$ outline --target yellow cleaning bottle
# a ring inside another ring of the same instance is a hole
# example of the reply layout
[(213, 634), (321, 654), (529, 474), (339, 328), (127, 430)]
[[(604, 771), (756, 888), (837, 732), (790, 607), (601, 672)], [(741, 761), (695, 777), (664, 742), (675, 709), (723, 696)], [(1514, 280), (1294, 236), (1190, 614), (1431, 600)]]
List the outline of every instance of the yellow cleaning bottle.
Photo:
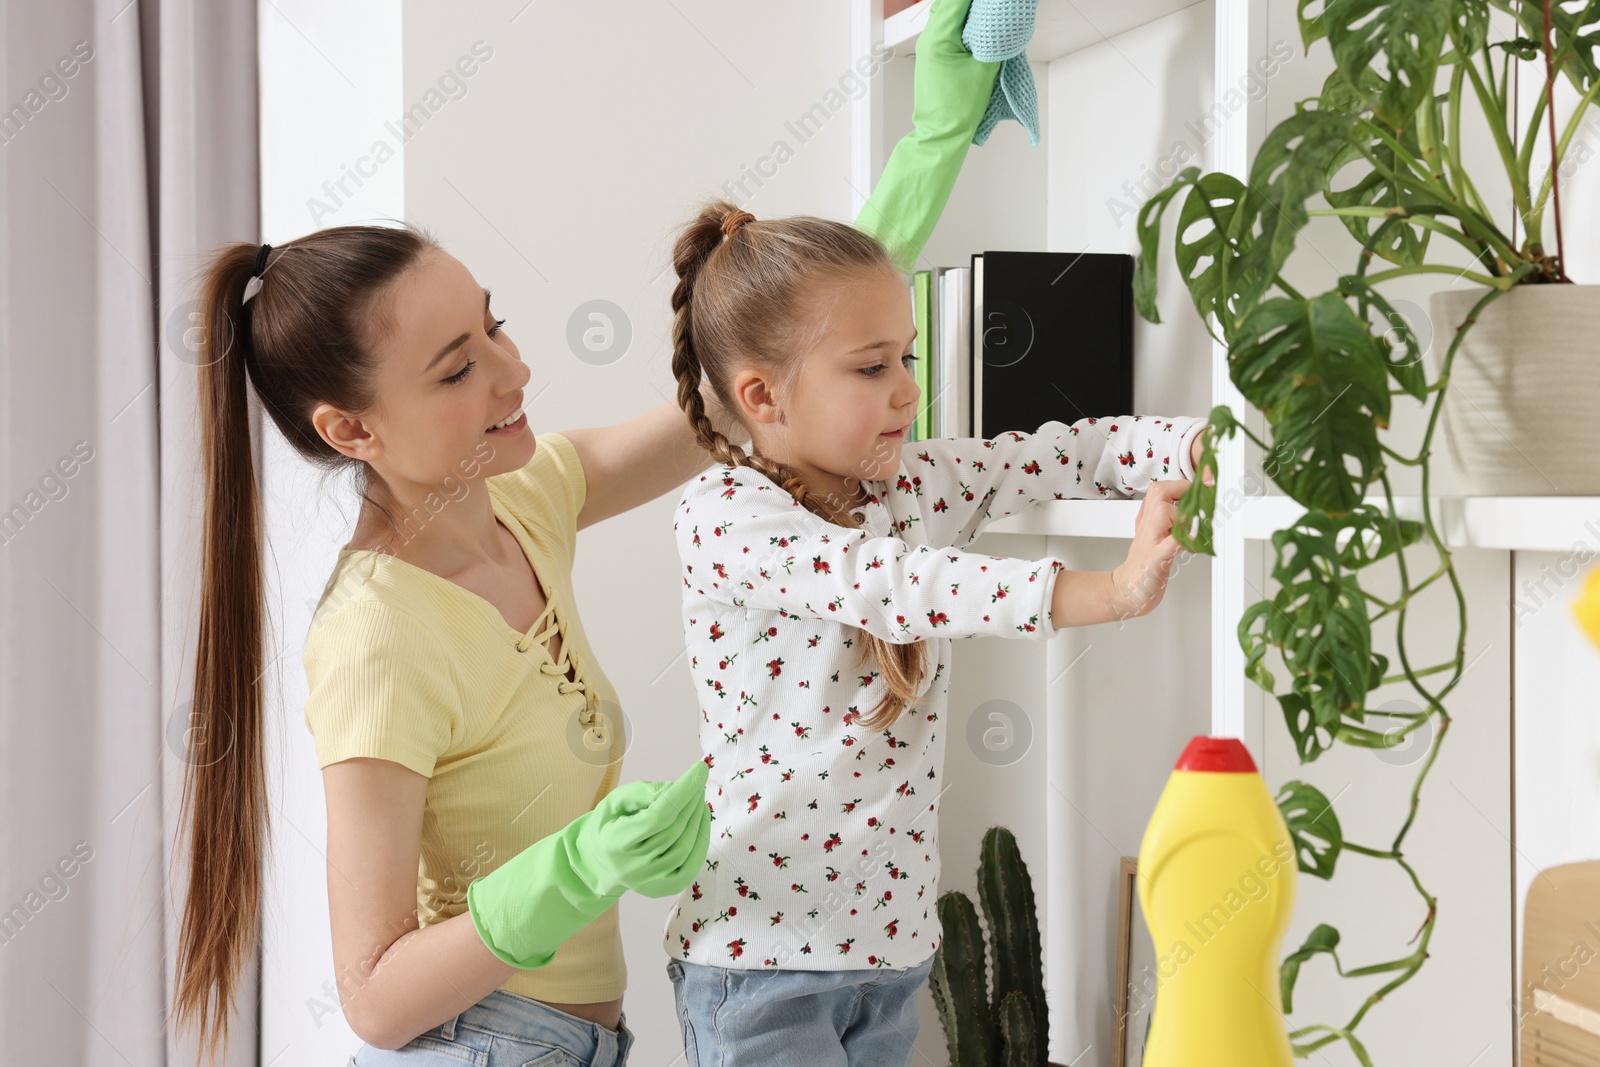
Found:
[(1243, 744), (1235, 738), (1196, 736), (1185, 749), (1159, 799), (1142, 840), (1137, 866), (1139, 899), (1157, 957), (1157, 991), (1142, 1067), (1290, 1067), (1294, 1059), (1282, 1012), (1279, 979), (1279, 946), (1293, 912), (1298, 874), (1293, 843), (1285, 821)]

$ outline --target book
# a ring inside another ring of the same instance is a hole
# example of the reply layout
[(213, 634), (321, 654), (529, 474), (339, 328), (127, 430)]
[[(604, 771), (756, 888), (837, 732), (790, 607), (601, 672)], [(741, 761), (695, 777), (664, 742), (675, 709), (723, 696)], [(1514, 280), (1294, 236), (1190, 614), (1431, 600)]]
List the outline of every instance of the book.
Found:
[(934, 437), (972, 437), (971, 330), (971, 269), (967, 267), (944, 268), (939, 278), (938, 321), (935, 340), (936, 382), (939, 399)]
[(1065, 422), (1133, 411), (1133, 256), (1123, 253), (984, 251), (971, 257), (971, 436), (990, 438), (1009, 429), (1032, 433), (1049, 420)]
[(916, 357), (915, 376), (921, 392), (918, 413), (913, 422), (913, 432), (907, 435), (907, 441), (927, 439), (932, 436), (930, 397), (934, 394), (931, 378), (933, 361), (932, 352), (934, 334), (930, 323), (932, 288), (932, 271), (919, 270), (913, 273), (913, 307), (916, 336), (913, 353)]

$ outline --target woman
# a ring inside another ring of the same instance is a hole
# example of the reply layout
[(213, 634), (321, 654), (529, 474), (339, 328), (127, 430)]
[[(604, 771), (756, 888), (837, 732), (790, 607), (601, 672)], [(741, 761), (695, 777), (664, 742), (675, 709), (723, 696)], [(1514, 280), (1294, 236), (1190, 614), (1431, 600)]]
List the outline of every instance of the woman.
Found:
[[(620, 1005), (625, 976), (614, 902), (625, 890), (675, 896), (705, 858), (704, 763), (674, 782), (618, 782), (621, 752), (615, 693), (596, 662), (573, 601), (570, 569), (578, 530), (681, 486), (706, 463), (677, 398), (619, 426), (533, 435), (523, 410), (530, 374), (475, 278), (424, 233), (409, 228), (337, 227), (278, 246), (228, 245), (213, 260), (200, 294), (205, 336), (200, 370), (206, 489), (202, 591), (191, 737), (180, 822), (193, 813), (189, 885), (179, 937), (174, 1021), (196, 1020), (208, 1053), (226, 1042), (226, 1018), (256, 931), (266, 810), (259, 676), (263, 673), (260, 508), (249, 444), (247, 390), (253, 389), (280, 432), (308, 462), (357, 472), (363, 507), (326, 587), (307, 638), (308, 710), (326, 790), (330, 906), (336, 979), (346, 1018), (364, 1042), (353, 1065), (580, 1062), (598, 1067), (625, 1062), (631, 1040)], [(910, 266), (931, 232), (992, 93), (999, 65), (977, 63), (959, 42), (969, 0), (937, 0), (919, 46), (913, 122), (858, 219)], [(704, 405), (727, 437), (744, 439), (706, 387)]]
[[(205, 945), (228, 945), (255, 927), (259, 874), (254, 832), (264, 821), (260, 758), (261, 607), (259, 509), (250, 457), (246, 381), (289, 442), (310, 461), (330, 469), (354, 465), (363, 479), (363, 507), (323, 595), (307, 639), (308, 709), (327, 796), (330, 907), (338, 988), (348, 1021), (368, 1045), (355, 1059), (363, 1067), (384, 1062), (383, 1049), (421, 1050), (466, 1040), (453, 1024), (469, 1007), (494, 1023), (493, 1011), (518, 1017), (528, 1035), (589, 1057), (627, 1054), (620, 999), (625, 977), (613, 892), (590, 893), (569, 918), (569, 948), (557, 961), (527, 962), (534, 949), (468, 910), (467, 890), (524, 860), (534, 842), (562, 845), (560, 834), (591, 809), (622, 820), (665, 792), (643, 782), (615, 788), (622, 752), (615, 693), (593, 657), (572, 598), (570, 570), (576, 530), (639, 505), (686, 481), (704, 462), (679, 409), (669, 402), (623, 425), (534, 436), (522, 411), (530, 371), (472, 275), (425, 234), (409, 228), (343, 227), (316, 232), (276, 248), (233, 245), (213, 260), (202, 294), (205, 321), (230, 325), (209, 335), (202, 365), (207, 490), (205, 581), (194, 708), (200, 724), (231, 722), (229, 730), (200, 731), (218, 747), (191, 759), (196, 811), (194, 880), (185, 919), (187, 979), (229, 991), (233, 980)], [(692, 849), (703, 827), (686, 822), (660, 843)], [(525, 899), (521, 910), (548, 925), (552, 901)], [(602, 861), (612, 840), (601, 835), (580, 855)], [(545, 855), (540, 884), (558, 876)], [(612, 861), (612, 869), (628, 860), (631, 838)], [(235, 907), (198, 907), (213, 899), (236, 900)]]

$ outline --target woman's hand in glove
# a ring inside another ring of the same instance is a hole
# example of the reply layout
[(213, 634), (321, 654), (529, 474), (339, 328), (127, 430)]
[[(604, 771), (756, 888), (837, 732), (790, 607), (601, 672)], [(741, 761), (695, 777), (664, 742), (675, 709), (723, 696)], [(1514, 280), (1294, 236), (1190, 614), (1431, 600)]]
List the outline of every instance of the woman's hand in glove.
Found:
[(710, 768), (698, 758), (684, 774), (673, 782), (639, 781), (622, 784), (603, 797), (575, 836), (575, 866), (597, 892), (610, 894), (630, 890), (655, 898), (676, 894), (692, 882), (709, 850), (710, 810), (703, 795)]

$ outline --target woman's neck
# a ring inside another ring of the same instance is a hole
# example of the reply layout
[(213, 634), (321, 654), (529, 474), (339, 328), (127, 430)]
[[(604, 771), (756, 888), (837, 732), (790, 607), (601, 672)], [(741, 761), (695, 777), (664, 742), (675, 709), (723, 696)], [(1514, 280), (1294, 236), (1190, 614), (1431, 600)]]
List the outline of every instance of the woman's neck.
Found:
[(366, 548), (385, 553), (441, 575), (457, 574), (483, 564), (497, 564), (505, 560), (503, 535), (483, 481), (468, 482), (469, 491), (459, 499), (434, 495), (433, 503), (382, 500), (382, 508), (397, 520), (394, 528), (374, 503), (364, 503), (348, 548)]

